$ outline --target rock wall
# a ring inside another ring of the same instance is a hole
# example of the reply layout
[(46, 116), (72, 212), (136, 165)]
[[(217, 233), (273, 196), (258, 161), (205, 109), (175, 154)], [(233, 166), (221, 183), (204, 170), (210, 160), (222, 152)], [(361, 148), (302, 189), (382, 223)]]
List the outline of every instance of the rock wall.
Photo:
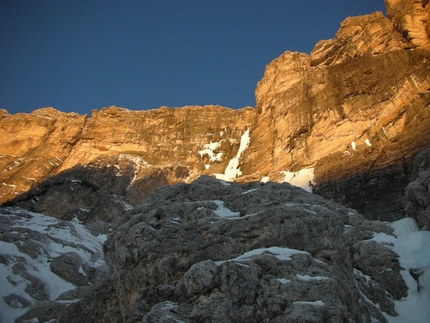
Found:
[(405, 193), (405, 207), (407, 215), (416, 219), (420, 227), (428, 231), (430, 227), (430, 150), (426, 150), (419, 154), (414, 161), (411, 182), (407, 185)]
[(385, 4), (387, 9), (387, 15), (392, 20), (395, 27), (400, 32), (413, 44), (418, 47), (426, 48), (430, 48), (430, 5), (428, 0), (385, 0)]
[[(95, 236), (83, 225), (75, 221), (64, 221), (48, 216), (16, 208), (0, 208), (0, 321), (5, 323), (14, 322), (16, 318), (24, 314), (33, 305), (40, 322), (50, 321), (53, 315), (58, 315), (61, 308), (65, 307), (83, 291), (106, 280), (111, 275), (103, 259), (103, 250), (102, 246), (106, 236)], [(54, 298), (58, 301), (50, 303)], [(49, 310), (45, 306), (49, 303)]]
[(0, 180), (3, 184), (0, 188), (0, 203), (7, 201), (50, 177), (77, 166), (105, 167), (114, 166), (118, 175), (128, 178), (131, 190), (129, 193), (131, 202), (142, 198), (160, 184), (167, 184), (192, 179), (201, 174), (210, 173), (224, 173), (230, 159), (234, 157), (239, 146), (242, 135), (252, 126), (255, 118), (255, 110), (251, 108), (236, 110), (215, 106), (196, 107), (191, 106), (180, 108), (163, 108), (147, 111), (134, 111), (113, 107), (93, 111), (91, 117), (63, 113), (51, 108), (40, 109), (28, 114), (9, 115), (4, 110), (0, 122), (0, 166), (3, 170), (0, 176)]
[[(251, 146), (243, 161), (243, 168), (252, 174), (259, 173), (274, 179), (279, 178), (279, 170), (296, 170), (313, 167), (317, 193), (363, 211), (371, 217), (389, 220), (404, 207), (399, 202), (407, 183), (413, 157), (430, 146), (430, 75), (429, 71), (430, 53), (428, 49), (420, 49), (397, 31), (391, 21), (378, 12), (365, 16), (347, 18), (342, 24), (334, 39), (320, 41), (310, 54), (286, 52), (267, 66), (263, 77), (255, 91), (258, 115), (256, 126), (251, 133)], [(386, 191), (391, 198), (371, 197), (376, 192)], [(365, 192), (356, 196), (350, 192)], [(365, 204), (372, 200), (372, 208)]]
[[(52, 258), (49, 266), (43, 257), (35, 258), (39, 267), (50, 267), (49, 274), (56, 273), (64, 280), (70, 283), (62, 294), (57, 293), (47, 301), (42, 296), (17, 322), (39, 321), (72, 322), (243, 322), (343, 322), (347, 321), (380, 322), (404, 321), (425, 322), (428, 318), (428, 295), (430, 271), (428, 254), (429, 232), (421, 230), (412, 217), (389, 223), (364, 219), (358, 212), (286, 183), (230, 183), (207, 176), (201, 176), (190, 184), (179, 183), (158, 188), (139, 204), (126, 212), (109, 226), (109, 234), (102, 248), (108, 267), (89, 264), (85, 265), (77, 253), (91, 252), (94, 239), (99, 241), (105, 238), (93, 238), (75, 222), (68, 222), (14, 208), (2, 208), (0, 219), (8, 230), (0, 233), (1, 255), (6, 274), (2, 278), (12, 283), (19, 276), (22, 282), (3, 298), (11, 317), (24, 312), (32, 302), (25, 297), (39, 292), (51, 282), (44, 280), (34, 288), (26, 288), (24, 294), (19, 291), (23, 283), (33, 287), (40, 280), (33, 269), (22, 265), (24, 258), (41, 252)], [(428, 172), (430, 157), (428, 149), (414, 160), (413, 180), (408, 186), (405, 197), (408, 210), (422, 225), (429, 207)], [(58, 251), (57, 244), (70, 245), (69, 240), (84, 233), (76, 252)], [(87, 226), (96, 234), (104, 228), (101, 222)], [(71, 239), (61, 231), (62, 226), (72, 230)], [(101, 265), (97, 251), (90, 260)], [(48, 273), (38, 270), (44, 278)]]
[(72, 113), (63, 113), (51, 108), (43, 108), (28, 114), (22, 114), (10, 115), (3, 109), (0, 115), (0, 167), (1, 171), (0, 176), (0, 203), (6, 201), (36, 185), (58, 169), (69, 155), (72, 149), (78, 140), (85, 124), (87, 117)]
[[(0, 115), (0, 167), (4, 168), (0, 176), (0, 203), (6, 202), (42, 182), (65, 171), (70, 173), (60, 178), (73, 178), (71, 170), (82, 167), (91, 173), (96, 168), (119, 177), (106, 186), (106, 194), (120, 195), (124, 202), (134, 205), (158, 186), (180, 182), (189, 182), (205, 174), (231, 181), (247, 182), (258, 181), (293, 181), (324, 196), (364, 212), (367, 217), (392, 220), (402, 216), (403, 205), (401, 199), (411, 171), (413, 157), (430, 146), (430, 51), (425, 40), (428, 35), (426, 27), (429, 4), (425, 1), (386, 1), (389, 19), (379, 12), (345, 19), (333, 39), (319, 41), (310, 54), (286, 52), (268, 64), (255, 90), (256, 107), (233, 110), (219, 106), (164, 108), (148, 111), (134, 111), (113, 107), (93, 111), (91, 117), (62, 113), (50, 108), (37, 110), (29, 114), (18, 114), (11, 116), (4, 111)], [(38, 205), (41, 195), (34, 191), (11, 201), (37, 209), (50, 209), (48, 205)], [(79, 169), (78, 176), (94, 178), (94, 174), (83, 175)], [(114, 190), (117, 180), (121, 180), (120, 189)], [(51, 179), (49, 183), (55, 182), (58, 188), (60, 180)]]

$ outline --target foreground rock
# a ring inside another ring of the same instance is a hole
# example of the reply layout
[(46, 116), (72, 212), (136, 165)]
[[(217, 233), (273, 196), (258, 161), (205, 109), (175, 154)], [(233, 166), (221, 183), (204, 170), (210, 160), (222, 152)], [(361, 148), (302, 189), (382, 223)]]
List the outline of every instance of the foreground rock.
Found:
[(127, 215), (110, 235), (104, 246), (105, 258), (113, 273), (111, 278), (93, 288), (78, 301), (70, 305), (54, 318), (59, 322), (91, 322), (98, 321), (133, 322), (295, 322), (299, 321), (314, 322), (372, 321), (386, 322), (386, 315), (396, 316), (394, 301), (407, 296), (407, 287), (402, 278), (398, 257), (388, 246), (373, 239), (375, 233), (391, 236), (392, 228), (386, 224), (366, 220), (356, 212), (290, 185), (270, 183), (232, 184), (208, 177), (201, 177), (190, 185), (178, 184), (158, 189)]
[[(108, 276), (109, 272), (103, 260), (102, 243), (102, 237), (96, 238), (82, 225), (75, 222), (61, 221), (51, 217), (14, 208), (0, 208), (0, 322), (13, 322), (15, 318), (26, 312), (31, 305), (35, 304), (36, 308), (44, 308), (38, 312), (40, 321), (48, 321), (48, 316), (58, 314), (62, 308), (79, 298), (84, 290), (104, 279)], [(58, 300), (52, 304), (48, 302), (54, 299)]]

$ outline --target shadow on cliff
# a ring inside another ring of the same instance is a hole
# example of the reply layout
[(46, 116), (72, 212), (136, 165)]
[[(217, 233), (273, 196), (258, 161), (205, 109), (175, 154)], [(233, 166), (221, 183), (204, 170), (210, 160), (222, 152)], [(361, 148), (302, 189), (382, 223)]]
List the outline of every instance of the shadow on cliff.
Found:
[(30, 211), (44, 214), (66, 220), (77, 218), (80, 222), (86, 224), (98, 221), (112, 222), (116, 220), (147, 196), (156, 188), (183, 180), (189, 173), (187, 168), (182, 166), (150, 169), (148, 175), (140, 179), (134, 179), (134, 168), (128, 167), (120, 173), (116, 166), (85, 166), (79, 165), (50, 177), (28, 191), (3, 204), (2, 206), (16, 206)]

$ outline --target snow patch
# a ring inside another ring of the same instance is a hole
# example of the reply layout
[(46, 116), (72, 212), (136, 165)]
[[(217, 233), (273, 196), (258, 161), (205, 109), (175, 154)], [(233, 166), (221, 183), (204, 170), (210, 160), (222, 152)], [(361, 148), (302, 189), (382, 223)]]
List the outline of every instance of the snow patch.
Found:
[(260, 190), (257, 188), (253, 188), (255, 189), (251, 189), (241, 193), (243, 195), (245, 195), (255, 191)]
[(352, 149), (355, 150), (356, 150), (356, 148), (357, 146), (355, 141), (352, 141), (351, 144), (350, 143)]
[(319, 300), (317, 301), (297, 301), (292, 303), (295, 304), (300, 304), (316, 306), (323, 306), (326, 304), (323, 301)]
[(163, 310), (168, 310), (173, 309), (178, 307), (178, 304), (174, 302), (170, 301), (165, 301), (163, 304), (165, 305), (160, 309)]
[(240, 212), (233, 212), (229, 209), (224, 206), (224, 201), (218, 200), (213, 200), (213, 202), (217, 205), (217, 209), (213, 211), (216, 215), (222, 218), (236, 217), (240, 216)]
[(235, 258), (227, 260), (220, 261), (214, 262), (218, 265), (222, 265), (221, 264), (227, 261), (240, 261), (249, 260), (253, 256), (262, 254), (267, 253), (271, 254), (281, 261), (288, 261), (292, 260), (292, 256), (296, 254), (305, 254), (309, 255), (307, 252), (295, 249), (278, 247), (270, 247), (268, 248), (260, 248), (249, 251)]
[[(135, 170), (133, 180), (132, 178), (131, 184), (135, 182), (138, 178), (138, 174), (142, 168), (146, 168), (150, 166), (151, 165), (147, 162), (141, 157), (134, 155), (121, 153), (120, 155), (119, 153), (118, 160), (120, 161), (125, 159), (133, 163), (134, 165)], [(120, 175), (122, 174), (119, 172), (119, 168), (120, 169), (118, 165), (115, 165), (115, 167), (118, 171), (118, 174)]]
[(224, 174), (215, 174), (216, 178), (221, 179), (228, 181), (232, 181), (237, 177), (241, 177), (242, 173), (239, 168), (239, 164), (240, 158), (241, 158), (243, 153), (249, 146), (250, 142), (250, 138), (249, 129), (247, 129), (241, 137), (239, 149), (235, 157), (230, 160), (229, 163), (226, 168)]
[(291, 184), (292, 185), (297, 186), (311, 193), (313, 192), (313, 190), (312, 186), (315, 185), (314, 178), (314, 168), (305, 168), (295, 172), (286, 171), (282, 171), (280, 172), (284, 174), (284, 179), (280, 181), (283, 182), (287, 182)]
[(102, 245), (107, 239), (107, 234), (99, 234), (97, 237), (97, 238), (101, 243)]
[(296, 276), (299, 280), (308, 281), (321, 281), (330, 279), (328, 277), (320, 276), (314, 276), (304, 275), (296, 274)]
[(231, 184), (230, 183), (223, 180), (219, 179), (219, 183), (220, 181), (221, 185), (226, 186), (231, 186)]
[(267, 176), (265, 176), (261, 178), (260, 182), (267, 183), (268, 182), (270, 178)]
[(412, 218), (408, 217), (397, 221), (392, 223), (391, 226), (394, 230), (394, 234), (398, 237), (405, 236), (414, 232), (420, 231), (417, 222)]
[(286, 284), (291, 283), (291, 280), (283, 278), (277, 278), (276, 280), (282, 284)]
[(202, 159), (204, 157), (202, 156), (208, 155), (210, 159), (210, 162), (213, 162), (218, 161), (218, 162), (222, 161), (222, 157), (223, 153), (221, 152), (219, 152), (215, 154), (215, 151), (220, 148), (222, 140), (219, 142), (212, 142), (212, 141), (208, 144), (206, 144), (202, 147), (205, 149), (200, 150), (199, 153)]
[(372, 146), (368, 138), (367, 140), (366, 138), (365, 143), (366, 145), (370, 147)]

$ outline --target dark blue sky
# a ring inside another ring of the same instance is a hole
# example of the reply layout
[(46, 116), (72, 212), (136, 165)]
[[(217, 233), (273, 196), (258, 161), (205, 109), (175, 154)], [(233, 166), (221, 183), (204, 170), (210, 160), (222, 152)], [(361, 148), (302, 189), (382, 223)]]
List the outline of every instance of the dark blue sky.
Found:
[(386, 13), (383, 0), (303, 0), (297, 1), (279, 0), (61, 0), (0, 0), (0, 106), (11, 113), (29, 112), (41, 107), (52, 106), (62, 111), (84, 113), (112, 105), (138, 110), (157, 108), (164, 105), (172, 107), (191, 105), (217, 104), (233, 108), (255, 105), (254, 90), (264, 71), (265, 65), (287, 50), (309, 53), (318, 40), (333, 38), (343, 18), (379, 11)]

